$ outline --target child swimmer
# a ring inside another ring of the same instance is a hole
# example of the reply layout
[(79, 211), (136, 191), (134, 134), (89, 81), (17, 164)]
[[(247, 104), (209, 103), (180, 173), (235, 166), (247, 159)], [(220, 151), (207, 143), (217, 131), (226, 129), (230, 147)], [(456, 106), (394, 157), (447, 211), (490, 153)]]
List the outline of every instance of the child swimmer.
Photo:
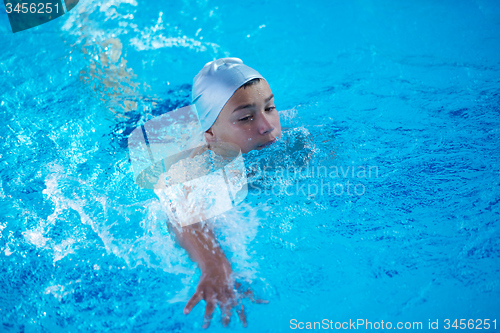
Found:
[[(255, 70), (243, 64), (242, 60), (235, 58), (222, 58), (206, 64), (193, 81), (192, 97), (208, 146), (227, 143), (238, 146), (242, 153), (247, 153), (253, 150), (260, 150), (272, 144), (281, 137), (281, 127), (279, 115), (274, 104), (274, 97), (266, 80)], [(195, 292), (183, 310), (187, 315), (198, 302), (205, 300), (206, 304), (203, 328), (208, 328), (216, 304), (221, 308), (223, 326), (227, 326), (230, 320), (233, 306), (236, 310), (244, 327), (246, 324), (246, 317), (240, 299), (247, 297), (257, 303), (263, 303), (267, 301), (255, 300), (251, 289), (243, 293), (237, 291), (239, 285), (232, 276), (231, 265), (219, 245), (212, 229), (201, 223), (174, 225), (169, 220), (169, 229), (175, 236), (179, 245), (187, 251), (191, 260), (197, 263), (202, 273)]]

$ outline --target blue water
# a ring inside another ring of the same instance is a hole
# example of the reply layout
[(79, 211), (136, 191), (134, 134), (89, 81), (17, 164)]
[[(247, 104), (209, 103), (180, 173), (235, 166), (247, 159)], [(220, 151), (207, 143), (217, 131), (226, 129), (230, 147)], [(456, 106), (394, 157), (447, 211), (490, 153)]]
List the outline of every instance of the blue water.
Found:
[[(6, 14), (0, 5), (0, 268), (0, 332), (188, 332), (201, 330), (204, 307), (200, 304), (186, 317), (181, 310), (195, 289), (200, 272), (163, 228), (166, 219), (153, 192), (136, 187), (128, 155), (127, 137), (135, 127), (164, 112), (189, 104), (191, 79), (206, 62), (225, 55), (239, 57), (266, 77), (273, 91), (288, 142), (246, 157), (246, 162), (271, 168), (250, 177), (252, 187), (244, 203), (221, 218), (220, 239), (236, 270), (268, 304), (246, 304), (248, 326), (245, 330), (234, 315), (229, 330), (252, 332), (289, 332), (292, 318), (298, 322), (366, 320), (374, 322), (422, 322), (425, 331), (429, 321), (439, 320), (439, 331), (444, 331), (445, 319), (494, 319), (500, 326), (500, 150), (500, 6), (498, 1), (318, 1), (198, 2), (86, 1), (63, 17), (33, 29), (12, 35)], [(340, 175), (279, 174), (281, 159), (293, 167), (336, 167)], [(314, 186), (344, 184), (351, 182), (350, 194), (312, 193)], [(209, 330), (225, 332), (217, 312)], [(371, 175), (352, 174), (352, 167), (374, 168)], [(292, 195), (280, 191), (287, 186)]]

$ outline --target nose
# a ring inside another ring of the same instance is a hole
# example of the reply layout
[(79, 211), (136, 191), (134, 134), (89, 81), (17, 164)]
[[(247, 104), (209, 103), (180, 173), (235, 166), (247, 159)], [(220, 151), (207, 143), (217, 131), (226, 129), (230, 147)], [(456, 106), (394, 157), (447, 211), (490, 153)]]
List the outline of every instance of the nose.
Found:
[(271, 133), (275, 128), (271, 122), (270, 115), (266, 114), (266, 112), (261, 112), (260, 114), (258, 128), (260, 134), (263, 135)]

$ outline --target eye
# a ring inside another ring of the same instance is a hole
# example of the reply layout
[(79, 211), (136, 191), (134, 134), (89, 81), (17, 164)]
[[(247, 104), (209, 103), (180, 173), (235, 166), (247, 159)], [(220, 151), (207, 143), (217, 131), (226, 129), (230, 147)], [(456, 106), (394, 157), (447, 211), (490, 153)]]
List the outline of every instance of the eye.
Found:
[(239, 121), (244, 122), (254, 119), (250, 116), (246, 116), (246, 117), (239, 119)]
[(269, 111), (267, 112), (272, 111), (276, 109), (273, 105), (272, 107), (269, 107), (264, 110), (267, 111)]

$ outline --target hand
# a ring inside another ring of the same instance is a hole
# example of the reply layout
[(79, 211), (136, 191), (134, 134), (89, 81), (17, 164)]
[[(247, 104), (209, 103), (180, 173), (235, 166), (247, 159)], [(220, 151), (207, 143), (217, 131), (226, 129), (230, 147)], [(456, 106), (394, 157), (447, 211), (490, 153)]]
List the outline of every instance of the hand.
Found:
[(218, 304), (222, 314), (222, 322), (224, 327), (228, 326), (232, 313), (232, 308), (235, 307), (244, 328), (247, 326), (246, 318), (243, 305), (240, 300), (247, 297), (253, 302), (258, 303), (269, 303), (264, 300), (254, 300), (253, 293), (250, 289), (244, 292), (238, 291), (241, 285), (235, 282), (231, 275), (231, 269), (227, 267), (220, 269), (213, 269), (203, 272), (197, 287), (196, 291), (188, 302), (183, 312), (187, 315), (200, 300), (204, 299), (206, 303), (205, 313), (203, 327), (205, 329), (209, 327), (213, 312)]

